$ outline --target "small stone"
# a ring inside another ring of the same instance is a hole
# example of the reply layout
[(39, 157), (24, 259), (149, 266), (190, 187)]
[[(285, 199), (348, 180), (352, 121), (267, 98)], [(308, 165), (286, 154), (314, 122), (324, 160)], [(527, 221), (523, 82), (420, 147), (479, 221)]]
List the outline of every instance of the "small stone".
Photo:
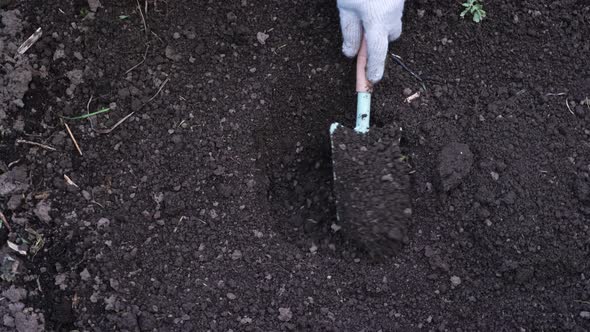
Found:
[(237, 260), (241, 259), (243, 255), (241, 251), (239, 250), (234, 250), (231, 256), (232, 260)]
[(486, 219), (485, 222), (486, 226), (490, 227), (491, 225), (492, 227), (492, 221), (490, 219)]
[(253, 320), (251, 318), (247, 317), (244, 317), (240, 319), (240, 324), (245, 325), (243, 324), (248, 324), (252, 323)]
[(88, 191), (84, 190), (83, 189), (82, 194), (83, 198), (89, 201), (89, 199), (90, 201), (92, 197), (91, 195)]
[(3, 292), (2, 295), (13, 303), (20, 302), (27, 297), (27, 292), (25, 289), (21, 288), (16, 288), (13, 284), (9, 289)]
[(256, 183), (256, 181), (252, 179), (251, 179), (249, 180), (248, 180), (246, 184), (249, 189), (253, 189), (255, 187)]
[(424, 249), (424, 253), (427, 258), (433, 257), (435, 254), (435, 252), (432, 247), (428, 246), (427, 245)]
[(453, 286), (455, 286), (455, 287), (460, 285), (461, 283), (462, 282), (460, 277), (456, 276), (452, 276), (450, 279)]
[(110, 222), (110, 220), (106, 218), (100, 218), (97, 224), (99, 228), (105, 227), (109, 226)]
[(279, 308), (279, 315), (278, 317), (280, 321), (286, 322), (291, 320), (292, 318), (292, 313), (290, 308)]
[(585, 319), (590, 319), (590, 311), (581, 311), (580, 313), (580, 317), (584, 318)]
[(169, 59), (174, 61), (178, 61), (183, 57), (177, 53), (173, 47), (169, 45), (165, 49), (165, 56)]
[(90, 273), (89, 273), (88, 269), (85, 268), (80, 274), (81, 279), (84, 281), (88, 281), (91, 277)]
[(180, 39), (181, 35), (180, 33), (176, 32), (174, 33), (173, 34), (173, 38), (176, 39)]
[(311, 253), (316, 253), (318, 249), (317, 245), (316, 245), (312, 243), (312, 245), (309, 250), (310, 250)]
[(229, 300), (234, 300), (238, 297), (235, 294), (231, 293), (227, 293), (226, 296)]
[(498, 181), (499, 179), (499, 174), (496, 172), (491, 171), (493, 172), (490, 173), (493, 179), (493, 180)]
[(412, 95), (412, 90), (409, 88), (405, 88), (403, 91), (404, 96), (407, 96), (405, 97)]
[(187, 30), (183, 32), (183, 33), (187, 39), (192, 40), (194, 40), (197, 36), (197, 35), (194, 31), (190, 30)]
[(226, 15), (227, 20), (231, 22), (235, 21), (237, 20), (237, 16), (236, 14), (232, 12), (228, 12)]
[(387, 182), (393, 182), (394, 180), (393, 176), (391, 175), (393, 174), (388, 174), (381, 177), (381, 179), (382, 181)]
[(37, 204), (35, 209), (34, 210), (35, 215), (42, 221), (47, 223), (51, 221), (53, 219), (52, 218), (49, 213), (50, 213), (51, 209), (50, 204), (45, 201), (42, 201)]
[(3, 317), (3, 325), (7, 327), (15, 327), (15, 322), (13, 317), (7, 314), (6, 313)]
[(96, 12), (98, 9), (99, 8), (103, 7), (102, 6), (100, 2), (100, 0), (89, 0), (87, 1), (90, 11), (92, 12)]
[(61, 273), (61, 274), (56, 275), (54, 279), (55, 279), (54, 285), (55, 283), (55, 285), (60, 287), (60, 289), (65, 290), (67, 286), (66, 281), (66, 279), (67, 277), (65, 273)]
[(83, 59), (83, 57), (81, 53), (79, 52), (74, 52), (74, 54), (73, 54), (76, 59), (80, 61), (84, 60)]
[(18, 209), (21, 205), (22, 201), (22, 196), (20, 195), (13, 195), (9, 200), (7, 203), (7, 207), (8, 209), (13, 211)]
[(263, 32), (258, 32), (257, 35), (257, 39), (260, 44), (264, 45), (269, 37), (269, 35)]
[(65, 58), (65, 51), (62, 49), (58, 49), (54, 52), (53, 59), (55, 61), (64, 58)]

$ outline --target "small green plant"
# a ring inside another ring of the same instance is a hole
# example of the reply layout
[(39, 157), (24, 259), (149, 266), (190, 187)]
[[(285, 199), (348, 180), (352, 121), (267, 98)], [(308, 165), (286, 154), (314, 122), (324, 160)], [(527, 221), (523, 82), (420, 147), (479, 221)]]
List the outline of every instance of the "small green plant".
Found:
[(80, 16), (81, 18), (85, 18), (89, 13), (89, 9), (85, 7), (84, 7), (80, 9)]
[(473, 17), (473, 21), (477, 23), (481, 22), (486, 16), (486, 13), (483, 8), (483, 4), (480, 3), (479, 0), (467, 0), (461, 5), (466, 8), (461, 12), (460, 17), (464, 18), (466, 14), (470, 13)]

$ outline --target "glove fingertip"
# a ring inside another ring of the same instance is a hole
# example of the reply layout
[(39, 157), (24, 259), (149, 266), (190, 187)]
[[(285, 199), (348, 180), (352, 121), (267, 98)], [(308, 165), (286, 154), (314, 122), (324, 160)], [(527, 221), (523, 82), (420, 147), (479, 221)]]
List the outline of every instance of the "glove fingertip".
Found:
[(352, 58), (356, 56), (358, 52), (358, 47), (355, 47), (346, 43), (344, 43), (342, 47), (342, 51), (345, 56), (349, 58)]
[(367, 79), (373, 84), (375, 84), (379, 82), (383, 77), (384, 69), (383, 65), (382, 67), (368, 67), (367, 70)]

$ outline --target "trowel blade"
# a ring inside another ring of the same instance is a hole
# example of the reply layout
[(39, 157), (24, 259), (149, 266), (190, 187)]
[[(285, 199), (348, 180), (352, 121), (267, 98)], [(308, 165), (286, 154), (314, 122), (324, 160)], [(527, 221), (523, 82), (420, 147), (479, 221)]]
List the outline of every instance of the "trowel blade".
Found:
[(394, 254), (407, 240), (407, 229), (412, 212), (409, 194), (409, 184), (408, 165), (403, 162), (399, 144), (402, 130), (395, 125), (382, 128), (371, 128), (367, 134), (360, 134), (351, 129), (335, 123), (331, 128), (332, 161), (334, 174), (333, 188), (335, 194), (339, 224), (349, 237), (371, 253), (382, 254)]

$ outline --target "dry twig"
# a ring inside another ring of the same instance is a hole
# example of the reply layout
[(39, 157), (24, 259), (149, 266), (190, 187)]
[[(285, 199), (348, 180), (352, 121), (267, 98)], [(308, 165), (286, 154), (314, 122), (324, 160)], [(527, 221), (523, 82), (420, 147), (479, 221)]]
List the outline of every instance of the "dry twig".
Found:
[(64, 173), (64, 178), (67, 184), (79, 188), (79, 186), (74, 182), (65, 174)]
[(137, 7), (139, 11), (140, 15), (141, 16), (144, 27), (144, 32), (147, 34), (148, 31), (146, 21), (142, 11), (141, 6), (139, 2), (139, 0), (136, 0), (137, 4)]
[(21, 46), (17, 49), (17, 53), (21, 55), (25, 53), (35, 42), (39, 40), (39, 39), (42, 35), (42, 29), (38, 28)]
[(70, 129), (69, 125), (65, 122), (62, 121), (67, 131), (75, 146), (77, 150), (81, 157), (83, 155), (79, 145), (72, 132)]
[(575, 114), (572, 110), (569, 104), (569, 102), (567, 98), (566, 101), (566, 105), (570, 113), (575, 116)]
[(164, 87), (168, 82), (169, 80), (169, 78), (166, 78), (166, 79), (160, 86), (158, 90), (155, 95), (150, 98), (146, 103), (146, 104), (150, 102), (157, 97), (160, 92), (161, 92)]
[(147, 55), (149, 48), (149, 44), (147, 44), (146, 47), (146, 49), (144, 53), (142, 61), (141, 61), (137, 64), (132, 67), (125, 72), (125, 76), (126, 75), (141, 65), (146, 61)]
[(130, 117), (136, 112), (132, 112), (130, 113), (120, 120), (114, 125), (111, 128), (107, 129), (100, 129), (94, 128), (94, 125), (91, 121), (91, 126), (93, 130), (94, 131), (100, 134), (107, 134), (111, 132), (115, 129)]
[(11, 228), (10, 224), (9, 224), (7, 219), (4, 214), (0, 211), (0, 221), (6, 226), (9, 231), (10, 232), (11, 232)]
[(405, 102), (408, 103), (410, 103), (417, 98), (420, 97), (420, 93), (419, 91), (410, 96), (406, 98)]
[(17, 144), (25, 144), (32, 145), (43, 148), (44, 149), (52, 151), (56, 151), (56, 149), (50, 146), (43, 144), (30, 141), (26, 140), (18, 139), (16, 141)]

